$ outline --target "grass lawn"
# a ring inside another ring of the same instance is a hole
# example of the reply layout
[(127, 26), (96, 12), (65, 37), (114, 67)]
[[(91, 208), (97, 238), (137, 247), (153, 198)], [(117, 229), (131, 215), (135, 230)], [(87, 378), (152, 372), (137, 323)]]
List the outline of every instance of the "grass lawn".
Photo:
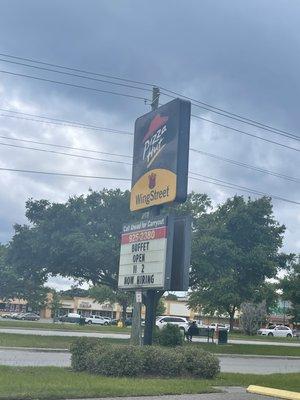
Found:
[(55, 330), (80, 331), (93, 332), (95, 331), (111, 333), (130, 333), (131, 329), (130, 327), (119, 328), (115, 326), (88, 325), (80, 326), (79, 324), (69, 323), (59, 323), (61, 322), (55, 323), (51, 322), (47, 323), (31, 321), (23, 321), (5, 320), (1, 319), (0, 322), (0, 328), (18, 328), (22, 329)]
[(207, 343), (193, 343), (192, 345), (201, 347), (204, 349), (213, 353), (228, 354), (234, 354), (257, 355), (284, 356), (295, 356), (300, 357), (300, 347), (284, 346), (277, 345), (272, 346), (268, 345), (242, 344), (237, 344), (219, 345)]
[[(232, 354), (264, 355), (283, 356), (296, 356), (300, 357), (300, 347), (296, 347), (280, 346), (237, 344), (220, 345), (204, 343), (193, 343), (190, 345), (201, 347), (204, 349), (213, 353)], [(0, 346), (15, 347), (53, 348), (68, 349), (73, 341), (77, 339), (74, 337), (29, 335), (4, 333), (0, 333)], [(120, 339), (108, 338), (100, 339), (90, 338), (90, 340), (100, 340), (106, 343), (113, 343), (128, 344), (129, 340), (125, 339)]]
[(215, 391), (214, 386), (247, 386), (251, 384), (263, 385), (276, 388), (296, 391), (300, 391), (300, 374), (249, 375), (235, 374), (222, 374), (217, 378), (213, 380), (189, 379), (168, 379), (150, 378), (146, 379), (138, 378), (110, 378), (97, 376), (84, 373), (76, 373), (64, 368), (50, 367), (6, 367), (2, 366), (0, 369), (0, 399), (53, 399), (89, 397), (105, 397), (151, 395), (201, 393), (206, 393)]
[(288, 337), (275, 337), (258, 335), (250, 336), (240, 333), (229, 332), (229, 339), (248, 340), (259, 341), (280, 342), (295, 343), (299, 343), (300, 339), (295, 337), (290, 338)]
[[(71, 344), (77, 339), (76, 337), (50, 336), (29, 335), (0, 333), (0, 346), (9, 347), (22, 347), (45, 348), (69, 349)], [(130, 339), (120, 339), (108, 338), (104, 338), (100, 340), (106, 343), (128, 343)], [(90, 338), (90, 341), (97, 340), (96, 338)]]

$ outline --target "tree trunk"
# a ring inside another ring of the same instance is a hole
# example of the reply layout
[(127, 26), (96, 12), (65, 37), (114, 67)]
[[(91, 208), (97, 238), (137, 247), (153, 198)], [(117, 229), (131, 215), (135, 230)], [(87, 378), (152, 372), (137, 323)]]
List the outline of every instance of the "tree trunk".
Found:
[(126, 310), (128, 306), (128, 303), (126, 302), (122, 302), (121, 306), (122, 310), (122, 320), (124, 324), (127, 316)]
[(233, 330), (234, 322), (235, 307), (234, 307), (228, 311), (229, 316), (230, 330), (231, 331)]

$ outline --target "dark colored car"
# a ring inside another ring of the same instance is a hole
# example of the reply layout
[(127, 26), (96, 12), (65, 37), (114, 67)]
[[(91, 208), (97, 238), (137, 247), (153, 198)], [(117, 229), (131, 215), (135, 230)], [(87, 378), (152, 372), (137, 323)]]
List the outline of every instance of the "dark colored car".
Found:
[(80, 319), (86, 320), (79, 315), (81, 314), (73, 313), (69, 313), (69, 314), (62, 316), (59, 319), (60, 322), (78, 323), (82, 320)]
[(40, 317), (38, 314), (34, 313), (26, 313), (22, 314), (20, 319), (22, 320), (33, 321), (37, 321), (41, 318)]
[(125, 326), (132, 326), (132, 318), (130, 317), (131, 318), (126, 318), (125, 321)]

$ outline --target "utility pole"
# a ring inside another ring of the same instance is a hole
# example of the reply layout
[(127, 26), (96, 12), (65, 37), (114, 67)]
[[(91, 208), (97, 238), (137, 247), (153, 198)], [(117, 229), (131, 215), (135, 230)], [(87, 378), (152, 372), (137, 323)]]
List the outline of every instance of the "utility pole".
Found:
[[(144, 345), (152, 345), (152, 337), (154, 322), (155, 322), (156, 296), (157, 292), (154, 290), (147, 290), (146, 297), (146, 316), (144, 336)], [(136, 290), (135, 295), (133, 309), (132, 323), (131, 338), (131, 343), (134, 345), (141, 345), (141, 318), (142, 298), (142, 294), (141, 290)], [(160, 91), (158, 87), (153, 87), (152, 93), (152, 97), (151, 106), (152, 111), (157, 109), (159, 105), (159, 101)], [(153, 207), (153, 212), (145, 213), (145, 217), (149, 217), (149, 215), (159, 215), (159, 207), (155, 206), (157, 207)]]
[(151, 107), (152, 111), (157, 109), (159, 106), (159, 101), (160, 91), (159, 87), (155, 87), (155, 85), (152, 90), (152, 98)]

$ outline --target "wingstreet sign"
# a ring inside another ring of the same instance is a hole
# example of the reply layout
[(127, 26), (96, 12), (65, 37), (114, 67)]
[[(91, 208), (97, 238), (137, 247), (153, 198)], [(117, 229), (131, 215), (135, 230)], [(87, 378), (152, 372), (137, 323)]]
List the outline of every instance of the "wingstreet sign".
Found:
[(167, 217), (160, 216), (149, 220), (143, 220), (123, 225), (123, 232), (121, 238), (121, 249), (119, 271), (118, 287), (122, 289), (151, 288), (158, 289), (168, 287), (171, 274), (171, 267), (173, 240), (172, 241), (173, 229)]
[(136, 211), (156, 205), (173, 202), (185, 202), (187, 195), (188, 163), (189, 145), (191, 103), (180, 99), (175, 99), (153, 111), (144, 115), (136, 120), (135, 126), (132, 183), (130, 206), (131, 211)]

